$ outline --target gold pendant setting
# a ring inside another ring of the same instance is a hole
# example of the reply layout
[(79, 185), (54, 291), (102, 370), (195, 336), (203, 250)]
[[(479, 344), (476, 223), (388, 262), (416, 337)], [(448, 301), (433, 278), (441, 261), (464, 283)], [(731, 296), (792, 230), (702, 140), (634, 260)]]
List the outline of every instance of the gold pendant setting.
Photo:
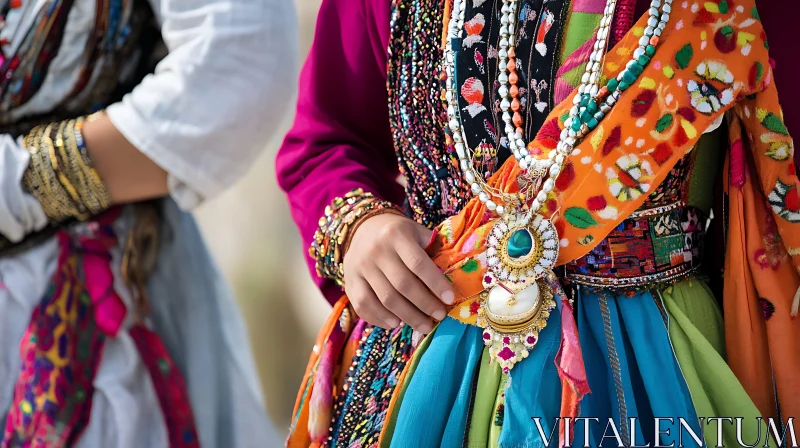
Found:
[(547, 325), (547, 319), (556, 305), (549, 282), (558, 254), (558, 234), (550, 221), (539, 215), (533, 216), (508, 215), (496, 223), (487, 238), (487, 263), (489, 268), (483, 279), (485, 290), (481, 295), (477, 324), (484, 329), (483, 340), (489, 348), (491, 357), (498, 361), (504, 372), (508, 373), (516, 363), (527, 357), (537, 342), (539, 333)]

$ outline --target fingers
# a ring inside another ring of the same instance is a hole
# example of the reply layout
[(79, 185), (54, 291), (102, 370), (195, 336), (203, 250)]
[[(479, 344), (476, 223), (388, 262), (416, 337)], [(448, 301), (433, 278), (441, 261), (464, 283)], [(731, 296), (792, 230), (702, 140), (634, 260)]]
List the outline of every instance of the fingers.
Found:
[(356, 277), (348, 280), (346, 284), (346, 292), (353, 306), (360, 317), (371, 324), (387, 329), (395, 328), (401, 324), (400, 319), (388, 310), (386, 308), (376, 296), (367, 280), (357, 275)]
[(430, 291), (444, 303), (450, 306), (454, 301), (454, 295), (450, 283), (440, 271), (438, 267), (430, 258), (424, 249), (415, 244), (410, 241), (401, 241), (397, 244), (396, 249), (397, 253), (405, 265), (427, 288)]
[[(427, 291), (427, 297), (421, 300), (417, 299), (412, 303), (407, 297), (418, 294), (425, 289), (419, 281), (398, 259), (396, 264), (402, 266), (407, 274), (400, 273), (398, 267), (394, 265), (379, 269), (377, 267), (367, 273), (365, 277), (369, 283), (378, 299), (384, 307), (401, 320), (422, 333), (429, 333), (433, 327), (430, 317), (417, 306), (417, 302), (423, 303), (428, 309), (433, 310), (432, 304), (442, 305)], [(444, 309), (441, 313), (430, 311), (444, 318)], [(406, 292), (402, 293), (398, 288)]]

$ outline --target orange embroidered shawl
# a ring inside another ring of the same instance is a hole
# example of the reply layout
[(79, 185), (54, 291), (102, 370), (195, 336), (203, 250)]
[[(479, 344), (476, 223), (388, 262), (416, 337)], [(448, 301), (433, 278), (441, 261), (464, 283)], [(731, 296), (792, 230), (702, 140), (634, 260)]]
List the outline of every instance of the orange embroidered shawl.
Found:
[[(800, 321), (793, 320), (792, 302), (800, 284), (800, 204), (791, 137), (784, 125), (768, 52), (768, 43), (753, 0), (719, 0), (700, 3), (675, 1), (672, 8), (671, 20), (648, 67), (596, 129), (581, 142), (570, 157), (543, 212), (554, 220), (561, 239), (559, 265), (582, 257), (641, 205), (681, 158), (687, 154), (716, 119), (726, 118), (730, 136), (725, 181), (730, 204), (724, 292), (724, 310), (729, 364), (764, 416), (777, 416), (775, 389), (784, 415), (800, 415), (800, 339)], [(429, 251), (437, 264), (445, 270), (464, 301), (451, 310), (450, 317), (475, 325), (475, 314), (466, 310), (482, 287), (484, 239), (492, 225), (482, 204), (474, 199), (462, 212), (440, 225), (438, 243)], [(572, 96), (556, 107), (528, 149), (544, 158), (555, 147), (572, 101)], [(604, 77), (615, 77), (631, 57), (647, 23), (644, 17), (606, 57)], [(518, 165), (509, 160), (489, 183), (508, 192), (517, 191)], [(724, 254), (704, 254), (710, 258)]]
[[(715, 121), (725, 117), (729, 131), (730, 150), (726, 162), (725, 190), (729, 197), (729, 224), (724, 287), (724, 308), (728, 363), (765, 417), (777, 417), (777, 399), (784, 417), (800, 415), (800, 328), (793, 302), (800, 285), (800, 204), (792, 141), (784, 124), (768, 51), (768, 42), (753, 0), (709, 0), (704, 2), (674, 1), (670, 22), (650, 63), (605, 119), (575, 148), (544, 208), (557, 227), (561, 240), (560, 265), (584, 256), (645, 201), (647, 197)], [(475, 324), (474, 301), (483, 287), (481, 281), (485, 271), (484, 240), (492, 226), (491, 215), (479, 201), (473, 199), (461, 212), (440, 225), (428, 252), (453, 283), (458, 298), (449, 315), (467, 324)], [(295, 408), (295, 428), (327, 425), (326, 412), (313, 416), (302, 402), (319, 386), (313, 380), (320, 358), (338, 327), (337, 320), (348, 304), (344, 296), (321, 332), (309, 363)], [(556, 145), (574, 93), (552, 112), (534, 141), (528, 146), (530, 152), (544, 157)], [(604, 77), (615, 77), (632, 56), (647, 20), (643, 18), (606, 57)], [(519, 168), (511, 159), (488, 182), (507, 192), (516, 191)], [(582, 393), (574, 382), (564, 385), (563, 397), (574, 404)], [(309, 446), (309, 435), (301, 430), (290, 435), (289, 446)], [(707, 253), (706, 257), (724, 256)]]

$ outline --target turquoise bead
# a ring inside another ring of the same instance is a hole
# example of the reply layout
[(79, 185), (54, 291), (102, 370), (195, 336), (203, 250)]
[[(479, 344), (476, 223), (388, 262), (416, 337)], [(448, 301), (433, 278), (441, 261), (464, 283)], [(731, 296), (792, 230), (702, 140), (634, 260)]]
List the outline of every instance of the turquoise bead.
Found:
[(649, 45), (645, 47), (645, 54), (651, 57), (655, 54), (655, 46), (651, 45)]
[(575, 117), (572, 122), (572, 126), (573, 131), (577, 132), (580, 128), (582, 124), (579, 118), (580, 117)]
[(619, 85), (619, 89), (620, 91), (624, 91), (628, 89), (629, 88), (631, 84), (623, 80)]
[(592, 117), (592, 113), (589, 112), (587, 108), (580, 116), (580, 119), (582, 123), (585, 123), (589, 121)]
[(607, 86), (609, 93), (613, 93), (618, 87), (619, 85), (619, 81), (615, 78), (613, 78), (608, 81)]
[(643, 66), (644, 66), (648, 65), (651, 59), (649, 56), (645, 55), (641, 55), (638, 59), (638, 63)]
[(587, 94), (584, 94), (580, 103), (581, 108), (582, 107), (586, 107), (588, 105), (590, 98), (591, 97)]
[(638, 75), (629, 69), (623, 73), (622, 82), (627, 83), (629, 86), (633, 84), (636, 80), (638, 76)]
[(636, 62), (632, 64), (631, 65), (628, 70), (632, 73), (638, 77), (638, 75), (641, 75), (644, 69), (644, 67), (637, 62)]
[(512, 234), (508, 241), (507, 248), (508, 246), (508, 253), (511, 258), (518, 258), (523, 257), (529, 254), (533, 247), (533, 239), (528, 230), (523, 229), (519, 229)]
[(595, 118), (591, 118), (591, 119), (587, 121), (587, 125), (590, 130), (592, 130), (596, 128), (598, 126), (599, 122)]
[(594, 99), (590, 101), (586, 108), (587, 110), (590, 114), (594, 114), (598, 109), (598, 105), (596, 101)]

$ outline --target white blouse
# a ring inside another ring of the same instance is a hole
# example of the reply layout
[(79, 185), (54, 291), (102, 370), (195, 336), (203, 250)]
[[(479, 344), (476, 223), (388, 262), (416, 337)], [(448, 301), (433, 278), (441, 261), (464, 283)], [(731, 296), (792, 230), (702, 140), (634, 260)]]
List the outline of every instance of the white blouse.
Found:
[[(244, 324), (226, 285), (211, 260), (193, 218), (184, 212), (223, 190), (241, 177), (264, 147), (290, 105), (296, 83), (298, 58), (296, 19), (292, 0), (150, 0), (169, 52), (156, 69), (120, 102), (107, 108), (107, 114), (123, 136), (169, 173), (171, 200), (167, 200), (163, 223), (174, 237), (162, 243), (158, 264), (149, 284), (153, 313), (150, 321), (184, 371), (202, 447), (270, 447), (277, 437), (267, 418)], [(118, 336), (107, 341), (96, 379), (91, 421), (78, 442), (78, 447), (131, 448), (167, 448), (167, 435), (156, 394), (127, 330), (133, 322), (126, 322)], [(52, 239), (20, 255), (0, 258), (0, 419), (8, 411), (20, 365), (19, 344), (33, 310), (42, 298), (56, 265), (58, 247)], [(95, 0), (75, 0), (64, 31), (64, 39), (38, 91), (23, 105), (11, 112), (14, 118), (47, 111), (67, 98), (78, 77), (81, 55), (93, 30)], [(15, 242), (48, 223), (39, 203), (22, 189), (21, 179), (30, 159), (20, 140), (0, 133), (0, 233)], [(34, 16), (49, 0), (23, 0), (23, 7), (12, 9), (0, 34), (12, 50), (19, 45)], [(118, 281), (117, 293), (130, 305), (129, 295)], [(112, 268), (119, 273), (120, 253), (114, 252)], [(121, 236), (132, 220), (122, 218), (119, 223)]]

